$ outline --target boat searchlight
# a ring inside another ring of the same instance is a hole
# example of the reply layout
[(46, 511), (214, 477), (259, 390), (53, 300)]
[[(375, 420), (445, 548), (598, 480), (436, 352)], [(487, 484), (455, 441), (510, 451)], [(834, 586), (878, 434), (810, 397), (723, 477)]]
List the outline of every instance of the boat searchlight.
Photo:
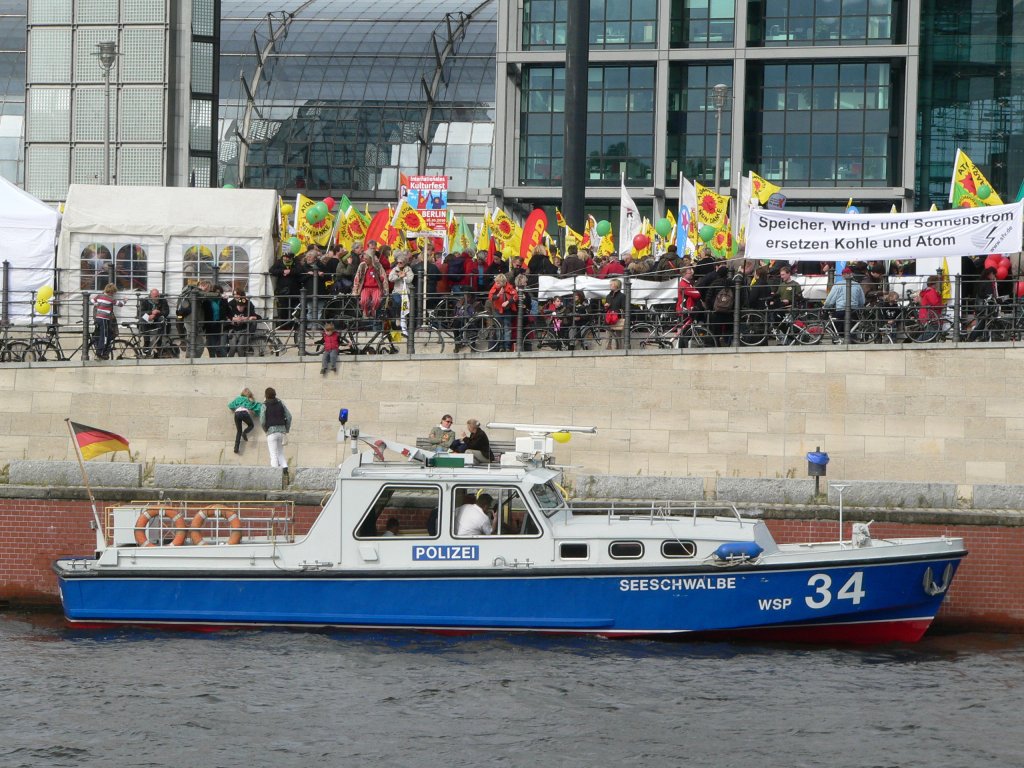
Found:
[[(522, 461), (543, 463), (552, 456), (555, 442), (563, 443), (568, 441), (572, 433), (596, 434), (595, 426), (585, 426), (491, 422), (487, 424), (487, 429), (506, 429), (526, 433), (526, 437), (515, 437), (515, 458)], [(507, 460), (503, 454), (502, 463), (511, 463), (512, 459)]]

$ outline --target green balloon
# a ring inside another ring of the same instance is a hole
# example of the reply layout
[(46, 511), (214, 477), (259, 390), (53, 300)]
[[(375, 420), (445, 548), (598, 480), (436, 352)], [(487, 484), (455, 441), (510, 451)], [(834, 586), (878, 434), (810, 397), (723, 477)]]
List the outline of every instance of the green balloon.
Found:
[(322, 201), (316, 203), (312, 208), (316, 210), (318, 218), (318, 221), (323, 221), (330, 214), (330, 210), (326, 203)]
[(288, 245), (292, 254), (298, 254), (302, 244), (298, 237), (292, 237), (287, 241), (287, 245)]
[(236, 187), (232, 184), (228, 183), (229, 184), (224, 184), (223, 187), (225, 189), (233, 189)]
[(606, 220), (602, 220), (597, 223), (596, 229), (597, 234), (603, 237), (607, 236), (611, 231), (612, 227), (610, 222)]
[(671, 234), (672, 228), (671, 222), (666, 218), (660, 218), (655, 225), (655, 230), (661, 237), (666, 238)]
[(979, 186), (977, 191), (977, 195), (980, 199), (985, 200), (990, 196), (992, 192), (991, 187), (984, 184)]
[(700, 239), (705, 243), (710, 242), (716, 233), (716, 229), (711, 224), (705, 224), (700, 227), (699, 234)]

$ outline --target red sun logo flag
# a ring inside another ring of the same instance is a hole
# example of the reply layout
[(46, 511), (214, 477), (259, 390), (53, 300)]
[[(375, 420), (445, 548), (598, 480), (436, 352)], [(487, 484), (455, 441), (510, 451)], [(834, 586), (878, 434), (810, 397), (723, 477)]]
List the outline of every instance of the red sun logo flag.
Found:
[(963, 178), (959, 179), (960, 184), (969, 192), (974, 195), (977, 195), (977, 190), (973, 176), (971, 173), (966, 173)]

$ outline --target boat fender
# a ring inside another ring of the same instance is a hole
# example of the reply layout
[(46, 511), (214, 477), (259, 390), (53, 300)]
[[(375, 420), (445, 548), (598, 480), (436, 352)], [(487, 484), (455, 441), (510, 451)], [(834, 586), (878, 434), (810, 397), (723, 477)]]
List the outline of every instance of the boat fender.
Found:
[(740, 562), (755, 559), (763, 552), (763, 548), (755, 542), (751, 541), (744, 542), (727, 542), (720, 545), (713, 554), (719, 560), (729, 562)]
[(189, 527), (191, 540), (194, 545), (203, 545), (204, 539), (201, 530), (206, 520), (214, 516), (219, 512), (231, 530), (227, 543), (234, 546), (242, 541), (242, 524), (239, 514), (235, 511), (222, 512), (217, 505), (212, 505), (199, 510), (193, 517)]

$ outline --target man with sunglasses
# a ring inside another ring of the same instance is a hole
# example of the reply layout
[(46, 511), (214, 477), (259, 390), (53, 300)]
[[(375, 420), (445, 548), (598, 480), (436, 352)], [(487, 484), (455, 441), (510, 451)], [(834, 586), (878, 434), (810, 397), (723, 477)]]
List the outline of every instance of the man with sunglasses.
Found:
[(455, 433), (452, 427), (453, 422), (453, 418), (450, 414), (445, 414), (438, 425), (432, 428), (428, 436), (428, 442), (431, 448), (436, 452), (447, 452), (455, 439)]

